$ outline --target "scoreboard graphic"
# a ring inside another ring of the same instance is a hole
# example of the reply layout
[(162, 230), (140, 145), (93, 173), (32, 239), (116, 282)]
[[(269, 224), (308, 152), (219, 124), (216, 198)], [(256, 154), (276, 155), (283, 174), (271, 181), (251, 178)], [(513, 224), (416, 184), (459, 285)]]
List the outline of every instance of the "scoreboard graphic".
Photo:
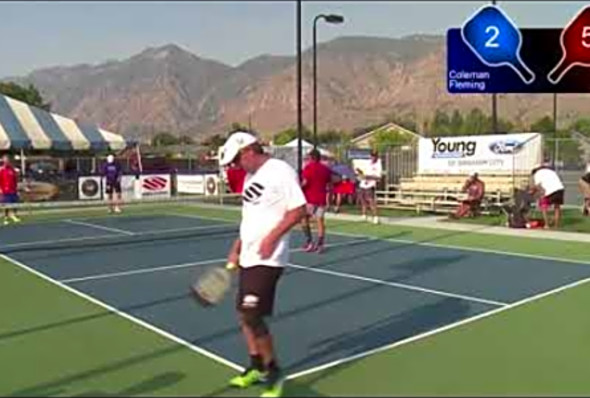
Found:
[(482, 93), (590, 93), (590, 5), (579, 11), (563, 29), (521, 29), (496, 5), (485, 5), (468, 18), (461, 28), (452, 28), (447, 31), (447, 87), (449, 92), (459, 94)]

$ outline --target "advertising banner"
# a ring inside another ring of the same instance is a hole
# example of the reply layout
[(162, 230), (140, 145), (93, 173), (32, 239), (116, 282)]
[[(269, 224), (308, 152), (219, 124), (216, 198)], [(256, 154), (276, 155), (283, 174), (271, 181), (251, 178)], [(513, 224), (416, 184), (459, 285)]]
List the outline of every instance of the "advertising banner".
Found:
[(520, 134), (482, 135), (420, 138), (419, 142), (418, 163), (418, 174), (468, 174), (474, 171), (481, 173), (492, 173), (505, 174), (529, 172), (542, 161), (542, 136), (537, 133), (524, 133)]

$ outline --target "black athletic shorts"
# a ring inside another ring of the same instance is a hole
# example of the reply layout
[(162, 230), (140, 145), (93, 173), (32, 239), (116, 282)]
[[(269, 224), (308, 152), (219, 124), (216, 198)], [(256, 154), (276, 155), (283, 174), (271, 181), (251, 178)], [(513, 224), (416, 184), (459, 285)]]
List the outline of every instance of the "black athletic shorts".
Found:
[(274, 303), (276, 287), (279, 279), (283, 272), (283, 267), (261, 266), (252, 266), (254, 267), (240, 268), (239, 273), (239, 285), (236, 300), (236, 307), (239, 312), (252, 312), (260, 316), (267, 316), (272, 315)]
[(108, 194), (112, 194), (113, 192), (117, 193), (121, 193), (121, 186), (120, 182), (118, 182), (108, 183), (107, 181), (106, 186), (106, 193)]
[(564, 190), (562, 189), (552, 193), (552, 194), (547, 196), (547, 198), (550, 204), (555, 205), (563, 205), (564, 203)]

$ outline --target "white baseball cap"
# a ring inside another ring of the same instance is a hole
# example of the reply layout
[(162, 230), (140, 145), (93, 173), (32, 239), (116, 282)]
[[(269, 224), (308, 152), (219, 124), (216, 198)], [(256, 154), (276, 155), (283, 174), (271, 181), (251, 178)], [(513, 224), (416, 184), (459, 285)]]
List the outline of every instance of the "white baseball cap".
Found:
[(108, 163), (113, 163), (114, 161), (114, 156), (112, 155), (108, 155), (107, 158), (106, 157)]
[(254, 143), (258, 142), (258, 140), (255, 136), (251, 134), (246, 132), (239, 131), (232, 134), (227, 140), (224, 144), (221, 149), (220, 160), (220, 165), (225, 166), (231, 163), (235, 158), (240, 150)]

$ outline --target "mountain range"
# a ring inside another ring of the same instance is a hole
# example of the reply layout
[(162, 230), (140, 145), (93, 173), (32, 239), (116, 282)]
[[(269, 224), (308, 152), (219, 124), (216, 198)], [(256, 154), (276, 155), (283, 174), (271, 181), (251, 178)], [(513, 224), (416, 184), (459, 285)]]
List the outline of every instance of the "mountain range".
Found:
[[(158, 132), (171, 132), (178, 135), (189, 135), (198, 140), (208, 135), (225, 132), (235, 122), (252, 127), (267, 136), (296, 125), (296, 57), (261, 55), (234, 67), (217, 61), (203, 58), (173, 44), (147, 49), (126, 59), (105, 62), (97, 65), (86, 64), (38, 69), (25, 76), (8, 77), (0, 80), (35, 85), (52, 105), (52, 112), (98, 124), (102, 128), (128, 136), (148, 137)], [(318, 75), (318, 130), (350, 130), (379, 123), (391, 115), (414, 118), (421, 131), (437, 109), (467, 111), (478, 107), (488, 114), (491, 110), (491, 95), (451, 95), (446, 90), (446, 57), (444, 36), (414, 35), (401, 38), (342, 37), (317, 45)], [(522, 128), (544, 116), (553, 114), (552, 94), (523, 95), (498, 95), (498, 115)], [(585, 95), (560, 95), (558, 118), (560, 125), (590, 112), (590, 103)], [(303, 54), (303, 120), (310, 127), (312, 119), (312, 52), (307, 49)]]

